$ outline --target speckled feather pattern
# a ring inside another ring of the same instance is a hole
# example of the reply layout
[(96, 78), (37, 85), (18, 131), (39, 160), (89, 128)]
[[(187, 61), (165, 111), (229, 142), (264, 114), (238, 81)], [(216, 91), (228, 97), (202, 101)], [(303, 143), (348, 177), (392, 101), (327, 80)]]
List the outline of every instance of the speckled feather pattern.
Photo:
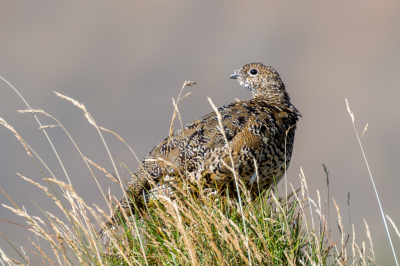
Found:
[[(279, 75), (272, 67), (259, 63), (250, 63), (233, 72), (230, 77), (238, 80), (239, 84), (248, 89), (253, 95), (252, 99), (233, 103), (223, 106), (218, 109), (221, 115), (224, 132), (231, 147), (235, 168), (243, 182), (254, 196), (270, 186), (274, 181), (278, 182), (289, 165), (292, 153), (296, 126), (300, 114), (292, 104)], [(178, 178), (186, 179), (191, 182), (200, 181), (207, 187), (222, 189), (228, 186), (231, 196), (236, 196), (233, 173), (225, 166), (231, 166), (228, 146), (219, 129), (217, 114), (213, 112), (188, 124), (182, 129), (176, 131), (158, 145), (146, 156), (128, 184), (128, 193), (135, 199), (151, 194), (156, 197), (159, 193), (170, 195), (171, 191), (166, 184)], [(128, 203), (123, 198), (121, 205), (123, 209), (127, 209)], [(259, 174), (257, 180), (255, 174), (256, 170), (255, 162)], [(113, 222), (119, 220), (114, 217)]]

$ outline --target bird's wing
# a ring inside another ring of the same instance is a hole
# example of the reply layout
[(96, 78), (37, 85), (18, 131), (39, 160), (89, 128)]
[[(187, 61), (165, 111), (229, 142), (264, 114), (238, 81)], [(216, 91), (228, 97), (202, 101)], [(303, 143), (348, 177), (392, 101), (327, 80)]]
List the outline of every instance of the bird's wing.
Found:
[[(175, 131), (173, 135), (167, 138), (153, 149), (146, 157), (143, 162), (146, 166), (147, 172), (154, 178), (169, 173), (188, 171), (190, 172), (196, 169), (196, 160), (203, 160), (208, 153), (226, 149), (226, 142), (219, 128), (219, 122), (216, 114), (213, 112), (205, 116), (186, 125), (183, 129)], [(226, 137), (229, 142), (231, 142), (232, 151), (238, 153), (244, 144), (255, 149), (263, 143), (260, 135), (267, 136), (273, 135), (284, 132), (284, 128), (278, 132), (271, 131), (270, 128), (279, 128), (286, 124), (276, 120), (276, 116), (285, 119), (284, 112), (278, 108), (265, 103), (260, 103), (254, 104), (253, 100), (236, 102), (219, 108)]]

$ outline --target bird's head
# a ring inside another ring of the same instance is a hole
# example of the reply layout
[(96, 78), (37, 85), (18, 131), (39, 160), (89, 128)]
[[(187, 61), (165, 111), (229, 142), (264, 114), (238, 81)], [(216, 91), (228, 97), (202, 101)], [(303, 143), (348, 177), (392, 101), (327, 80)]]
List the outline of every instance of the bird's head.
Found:
[(233, 79), (237, 79), (241, 86), (246, 88), (251, 91), (254, 97), (258, 97), (267, 98), (273, 100), (289, 100), (286, 92), (285, 87), (278, 73), (270, 66), (258, 62), (244, 65), (243, 67), (239, 69), (234, 71), (229, 77)]

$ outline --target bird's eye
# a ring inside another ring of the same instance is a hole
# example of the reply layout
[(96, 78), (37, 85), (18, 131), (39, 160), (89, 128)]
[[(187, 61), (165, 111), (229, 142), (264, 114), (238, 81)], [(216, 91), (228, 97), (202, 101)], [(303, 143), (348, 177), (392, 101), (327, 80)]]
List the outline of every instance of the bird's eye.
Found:
[(248, 72), (252, 75), (255, 75), (259, 72), (255, 69), (252, 69)]

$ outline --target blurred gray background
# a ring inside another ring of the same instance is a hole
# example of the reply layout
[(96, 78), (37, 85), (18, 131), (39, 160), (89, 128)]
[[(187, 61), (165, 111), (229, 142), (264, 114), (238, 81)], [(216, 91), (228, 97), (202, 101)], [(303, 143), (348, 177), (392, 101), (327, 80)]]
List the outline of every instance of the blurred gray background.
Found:
[[(300, 186), (298, 174), (302, 166), (307, 179), (311, 198), (317, 201), (317, 188), (323, 197), (327, 182), (321, 163), (327, 165), (330, 175), (330, 195), (339, 205), (346, 233), (350, 233), (347, 196), (350, 191), (351, 222), (355, 225), (357, 243), (360, 247), (364, 239), (368, 245), (363, 218), (369, 224), (377, 261), (381, 265), (393, 265), (394, 261), (371, 182), (344, 102), (347, 97), (354, 113), (357, 130), (361, 134), (366, 124), (370, 123), (369, 129), (361, 140), (385, 211), (400, 227), (399, 194), (400, 181), (398, 177), (400, 118), (398, 107), (400, 96), (400, 3), (396, 1), (359, 1), (141, 1), (81, 1), (0, 1), (0, 75), (13, 84), (33, 108), (40, 108), (53, 115), (65, 126), (85, 156), (112, 172), (113, 168), (99, 136), (94, 127), (87, 123), (80, 109), (54, 95), (53, 90), (83, 102), (99, 125), (116, 132), (129, 143), (141, 159), (167, 135), (173, 110), (172, 97), (176, 98), (185, 79), (199, 83), (184, 90), (194, 93), (179, 104), (184, 124), (212, 111), (206, 97), (211, 97), (217, 106), (250, 98), (250, 93), (229, 77), (229, 73), (247, 63), (261, 61), (274, 67), (280, 74), (295, 105), (303, 115), (299, 122), (288, 179), (296, 189)], [(0, 187), (20, 206), (24, 206), (30, 215), (44, 216), (34, 203), (58, 216), (63, 216), (49, 198), (36, 187), (15, 175), (19, 173), (43, 185), (48, 186), (35, 164), (12, 133), (0, 126)], [(32, 115), (16, 113), (27, 107), (14, 91), (1, 80), (0, 116), (10, 123), (41, 157), (60, 180), (68, 182), (49, 144)], [(89, 205), (95, 203), (106, 210), (106, 205), (94, 180), (77, 151), (60, 127), (47, 130), (65, 165), (74, 188)], [(13, 242), (35, 250), (26, 238), (35, 239), (34, 235), (25, 228), (0, 221), (0, 231)], [(137, 167), (137, 162), (126, 146), (110, 134), (104, 133), (110, 150), (133, 170)], [(121, 190), (99, 171), (93, 169), (102, 187), (120, 198)], [(0, 218), (25, 225), (25, 221), (0, 205)], [(334, 205), (331, 200), (331, 226), (335, 241), (339, 239)], [(16, 257), (15, 252), (1, 236), (0, 247), (11, 257)], [(400, 239), (389, 224), (397, 255), (400, 256)], [(55, 124), (50, 118), (38, 115), (43, 124)], [(4, 194), (0, 192), (0, 203), (12, 205)], [(39, 259), (28, 252), (30, 258), (40, 263)]]

